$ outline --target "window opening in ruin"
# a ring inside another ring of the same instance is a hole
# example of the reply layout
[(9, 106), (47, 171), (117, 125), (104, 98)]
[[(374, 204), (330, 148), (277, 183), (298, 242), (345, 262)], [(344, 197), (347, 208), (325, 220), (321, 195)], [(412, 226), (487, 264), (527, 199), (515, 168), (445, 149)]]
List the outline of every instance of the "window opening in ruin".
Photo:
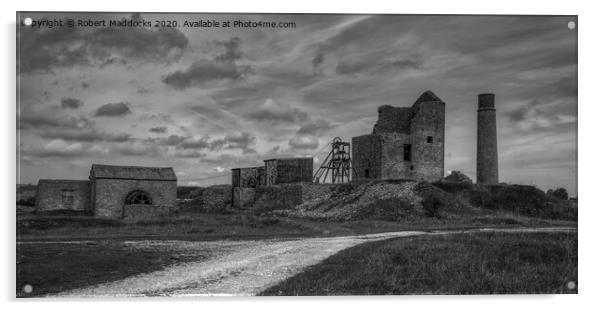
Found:
[(404, 150), (403, 157), (404, 161), (411, 161), (411, 144), (404, 144), (403, 148)]
[(427, 136), (427, 143), (433, 143), (433, 137), (431, 136)]
[(73, 190), (62, 190), (62, 201), (63, 205), (68, 206), (72, 206), (74, 202), (74, 195)]
[(126, 204), (129, 205), (152, 205), (152, 200), (150, 195), (143, 191), (138, 190), (131, 192), (126, 198)]
[(365, 178), (369, 178), (370, 176), (369, 169), (365, 169)]

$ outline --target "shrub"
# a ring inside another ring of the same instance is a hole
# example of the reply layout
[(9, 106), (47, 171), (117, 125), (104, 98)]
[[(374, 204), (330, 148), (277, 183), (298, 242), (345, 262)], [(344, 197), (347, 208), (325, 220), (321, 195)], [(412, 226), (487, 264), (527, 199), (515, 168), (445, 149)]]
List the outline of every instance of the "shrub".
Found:
[(494, 204), (491, 193), (487, 190), (482, 188), (474, 188), (464, 192), (468, 201), (472, 206), (482, 208), (495, 209), (496, 207)]
[(552, 192), (552, 196), (553, 196), (559, 199), (564, 200), (568, 200), (568, 193), (565, 188), (558, 188)]
[(25, 199), (21, 199), (16, 202), (17, 205), (28, 206), (32, 207), (35, 206), (36, 202), (35, 200), (35, 196), (33, 196)]
[(444, 206), (444, 202), (438, 197), (434, 195), (429, 195), (423, 199), (422, 203), (425, 213), (426, 216), (431, 217), (439, 217), (440, 215), (440, 209)]
[(440, 181), (439, 181), (431, 183), (435, 186), (449, 193), (456, 193), (472, 189), (472, 186), (473, 187), (471, 183), (463, 182), (458, 182)]

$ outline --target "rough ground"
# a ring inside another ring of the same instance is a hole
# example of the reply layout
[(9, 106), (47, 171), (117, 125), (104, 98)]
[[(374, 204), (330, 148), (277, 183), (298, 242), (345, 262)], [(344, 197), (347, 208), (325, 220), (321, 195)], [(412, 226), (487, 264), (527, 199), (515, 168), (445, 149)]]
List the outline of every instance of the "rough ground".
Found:
[[(187, 296), (210, 295), (255, 295), (265, 289), (287, 278), (300, 272), (306, 267), (317, 263), (343, 249), (366, 242), (398, 237), (403, 237), (426, 234), (442, 234), (461, 233), (466, 231), (425, 232), (413, 231), (352, 236), (321, 238), (311, 238), (291, 240), (233, 241), (192, 242), (188, 241), (127, 241), (130, 246), (148, 248), (169, 246), (210, 252), (214, 254), (211, 259), (199, 262), (192, 262), (170, 266), (163, 270), (134, 276), (121, 280), (64, 292), (48, 297), (109, 297), (132, 296)], [(522, 233), (543, 232), (574, 231), (576, 228), (517, 228), (513, 229), (487, 229), (476, 231), (498, 231)]]

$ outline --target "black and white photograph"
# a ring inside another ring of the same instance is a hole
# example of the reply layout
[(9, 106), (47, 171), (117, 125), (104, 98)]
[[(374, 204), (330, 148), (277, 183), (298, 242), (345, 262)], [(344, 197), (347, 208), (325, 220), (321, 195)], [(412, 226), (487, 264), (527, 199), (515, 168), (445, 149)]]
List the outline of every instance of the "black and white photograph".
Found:
[(297, 296), (578, 294), (578, 15), (250, 13), (141, 12), (16, 11), (16, 266), (15, 298), (62, 299), (101, 298), (116, 299), (144, 297), (287, 296)]

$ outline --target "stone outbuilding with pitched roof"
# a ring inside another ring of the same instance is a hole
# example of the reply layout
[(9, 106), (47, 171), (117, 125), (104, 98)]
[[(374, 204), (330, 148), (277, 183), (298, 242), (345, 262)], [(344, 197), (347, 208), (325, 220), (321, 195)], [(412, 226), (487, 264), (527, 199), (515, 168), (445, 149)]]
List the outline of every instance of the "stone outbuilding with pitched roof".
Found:
[(176, 175), (172, 168), (102, 165), (93, 164), (90, 171), (89, 180), (40, 180), (38, 184), (37, 211), (64, 210), (69, 210), (86, 212), (98, 217), (117, 218), (131, 218), (151, 216), (169, 213), (176, 207), (177, 181)]

